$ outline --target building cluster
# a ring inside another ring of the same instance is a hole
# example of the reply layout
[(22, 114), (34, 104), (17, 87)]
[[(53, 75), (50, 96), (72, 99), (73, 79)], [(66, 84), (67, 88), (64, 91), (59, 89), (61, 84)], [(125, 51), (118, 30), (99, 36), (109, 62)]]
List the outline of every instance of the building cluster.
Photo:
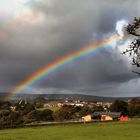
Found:
[[(82, 107), (87, 107), (95, 111), (90, 111), (95, 113), (89, 114), (87, 114), (81, 118), (83, 122), (96, 121), (115, 121), (113, 120), (127, 121), (128, 119), (128, 117), (121, 114), (121, 112), (111, 112), (110, 109), (112, 102), (102, 102), (88, 101), (74, 100), (69, 100), (67, 99), (63, 100), (52, 100), (54, 101), (48, 100), (48, 101), (43, 103), (42, 109), (60, 109), (61, 107), (70, 106), (79, 107), (84, 108)], [(11, 110), (14, 111), (18, 110), (17, 109), (17, 106), (19, 109), (19, 106), (21, 110), (26, 107), (29, 103), (23, 99), (16, 104), (17, 105), (11, 106)], [(36, 108), (35, 105), (34, 107)], [(39, 103), (38, 101), (37, 103)]]
[(82, 116), (82, 120), (85, 122), (94, 121), (116, 121), (120, 120), (121, 121), (128, 121), (129, 117), (128, 119), (128, 116), (123, 116), (121, 112), (95, 112), (92, 114), (87, 115), (83, 117)]
[(66, 105), (75, 106), (83, 107), (86, 106), (90, 107), (97, 106), (97, 107), (102, 106), (106, 111), (106, 108), (109, 108), (112, 104), (112, 102), (97, 102), (87, 101), (73, 100), (69, 100), (67, 99), (63, 101), (49, 101), (46, 103), (44, 103), (44, 108), (53, 107), (61, 107)]
[(61, 101), (57, 101), (49, 102), (44, 104), (44, 108), (51, 107), (61, 107), (66, 105), (71, 106), (83, 107), (86, 106), (91, 108), (94, 107), (102, 107), (103, 109), (103, 111), (96, 111), (92, 114), (88, 114), (88, 115), (82, 117), (82, 121), (86, 122), (93, 121), (114, 121), (118, 120), (123, 121), (127, 121), (128, 119), (128, 117), (126, 116), (124, 116), (120, 113), (122, 112), (110, 112), (110, 110), (109, 109), (112, 104), (112, 102), (102, 102), (86, 101), (74, 100), (70, 100), (66, 99), (66, 100), (59, 102)]

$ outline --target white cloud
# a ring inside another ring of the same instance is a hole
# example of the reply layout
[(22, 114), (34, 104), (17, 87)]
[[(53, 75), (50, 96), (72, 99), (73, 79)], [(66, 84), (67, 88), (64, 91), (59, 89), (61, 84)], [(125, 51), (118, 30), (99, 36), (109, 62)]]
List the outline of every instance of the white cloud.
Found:
[(124, 32), (125, 28), (128, 24), (128, 21), (124, 20), (119, 20), (118, 22), (117, 20), (116, 26), (116, 30), (118, 34), (120, 37), (121, 38), (125, 37), (124, 36)]

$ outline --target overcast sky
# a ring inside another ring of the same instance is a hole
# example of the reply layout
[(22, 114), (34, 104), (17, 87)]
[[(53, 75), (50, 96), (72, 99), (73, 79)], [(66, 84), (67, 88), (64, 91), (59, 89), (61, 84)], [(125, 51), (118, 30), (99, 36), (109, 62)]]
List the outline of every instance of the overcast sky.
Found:
[[(134, 17), (140, 17), (140, 0), (61, 0), (18, 0), (0, 0), (0, 92), (9, 92), (17, 86), (29, 76), (49, 63), (67, 54), (76, 50), (79, 50), (88, 45), (96, 42), (104, 38), (108, 38), (117, 33), (116, 26), (119, 21), (132, 22)], [(35, 84), (23, 91), (25, 93), (45, 93), (49, 94), (53, 93), (80, 94), (87, 94), (101, 96), (140, 96), (140, 81), (139, 77), (131, 72), (133, 68), (128, 57), (121, 55), (122, 50), (126, 47), (128, 43), (122, 39), (119, 43), (113, 44), (112, 47), (102, 49), (91, 55), (83, 58), (67, 65), (63, 69), (52, 74), (38, 83)]]

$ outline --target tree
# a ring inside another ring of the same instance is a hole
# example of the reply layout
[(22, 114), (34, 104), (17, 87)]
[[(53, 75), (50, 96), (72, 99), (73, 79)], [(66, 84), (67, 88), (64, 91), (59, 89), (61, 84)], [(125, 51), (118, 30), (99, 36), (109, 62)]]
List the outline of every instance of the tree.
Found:
[(9, 110), (11, 105), (10, 102), (6, 101), (0, 101), (0, 109), (5, 109)]
[(53, 119), (53, 111), (49, 109), (44, 109), (46, 110), (41, 111), (40, 116), (41, 121), (52, 121)]
[(128, 113), (128, 103), (124, 101), (120, 100), (115, 100), (112, 105), (111, 104), (110, 110), (116, 112), (120, 112), (124, 115), (127, 115)]
[(23, 120), (25, 124), (28, 123), (37, 122), (35, 121), (40, 121), (40, 111), (34, 110), (31, 111), (27, 114), (23, 116)]
[(69, 120), (73, 118), (71, 117), (72, 113), (72, 107), (70, 106), (64, 106), (62, 107), (58, 110), (53, 113), (53, 116), (54, 120), (61, 121), (65, 120)]
[(140, 98), (136, 98), (132, 99), (129, 103), (129, 107), (128, 108), (130, 117), (131, 116), (140, 116)]
[[(126, 32), (127, 30), (128, 34), (133, 36), (134, 38), (129, 47), (129, 48), (124, 51), (123, 54), (129, 53), (129, 54), (132, 58), (132, 65), (135, 65), (136, 67), (140, 67), (140, 31), (139, 33), (140, 27), (140, 18), (136, 18), (135, 16), (133, 23), (132, 24), (128, 24), (127, 28), (126, 26)], [(139, 75), (140, 77), (140, 72), (132, 71), (133, 72)]]
[(73, 106), (67, 105), (62, 106), (59, 110), (58, 110), (53, 113), (53, 116), (54, 120), (60, 121), (67, 120), (76, 119), (80, 117), (80, 112), (82, 108), (80, 107)]
[(22, 124), (22, 116), (18, 113), (20, 112), (14, 112), (7, 110), (1, 110), (0, 113), (0, 128), (4, 126), (11, 127), (15, 125), (19, 125)]
[(34, 109), (35, 111), (35, 106), (34, 105), (23, 100), (18, 103), (16, 103), (16, 111), (20, 111), (21, 113), (21, 111), (25, 113), (26, 114), (29, 112), (33, 111)]

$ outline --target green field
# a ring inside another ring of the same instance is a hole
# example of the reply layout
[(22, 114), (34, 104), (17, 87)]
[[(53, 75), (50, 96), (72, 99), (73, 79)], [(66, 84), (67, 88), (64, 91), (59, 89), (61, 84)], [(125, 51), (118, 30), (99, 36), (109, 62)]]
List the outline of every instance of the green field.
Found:
[(4, 130), (0, 130), (0, 140), (140, 140), (140, 121), (136, 120), (138, 121), (120, 122), (98, 123), (82, 124), (75, 124), (63, 125), (45, 126), (28, 128), (10, 129)]

